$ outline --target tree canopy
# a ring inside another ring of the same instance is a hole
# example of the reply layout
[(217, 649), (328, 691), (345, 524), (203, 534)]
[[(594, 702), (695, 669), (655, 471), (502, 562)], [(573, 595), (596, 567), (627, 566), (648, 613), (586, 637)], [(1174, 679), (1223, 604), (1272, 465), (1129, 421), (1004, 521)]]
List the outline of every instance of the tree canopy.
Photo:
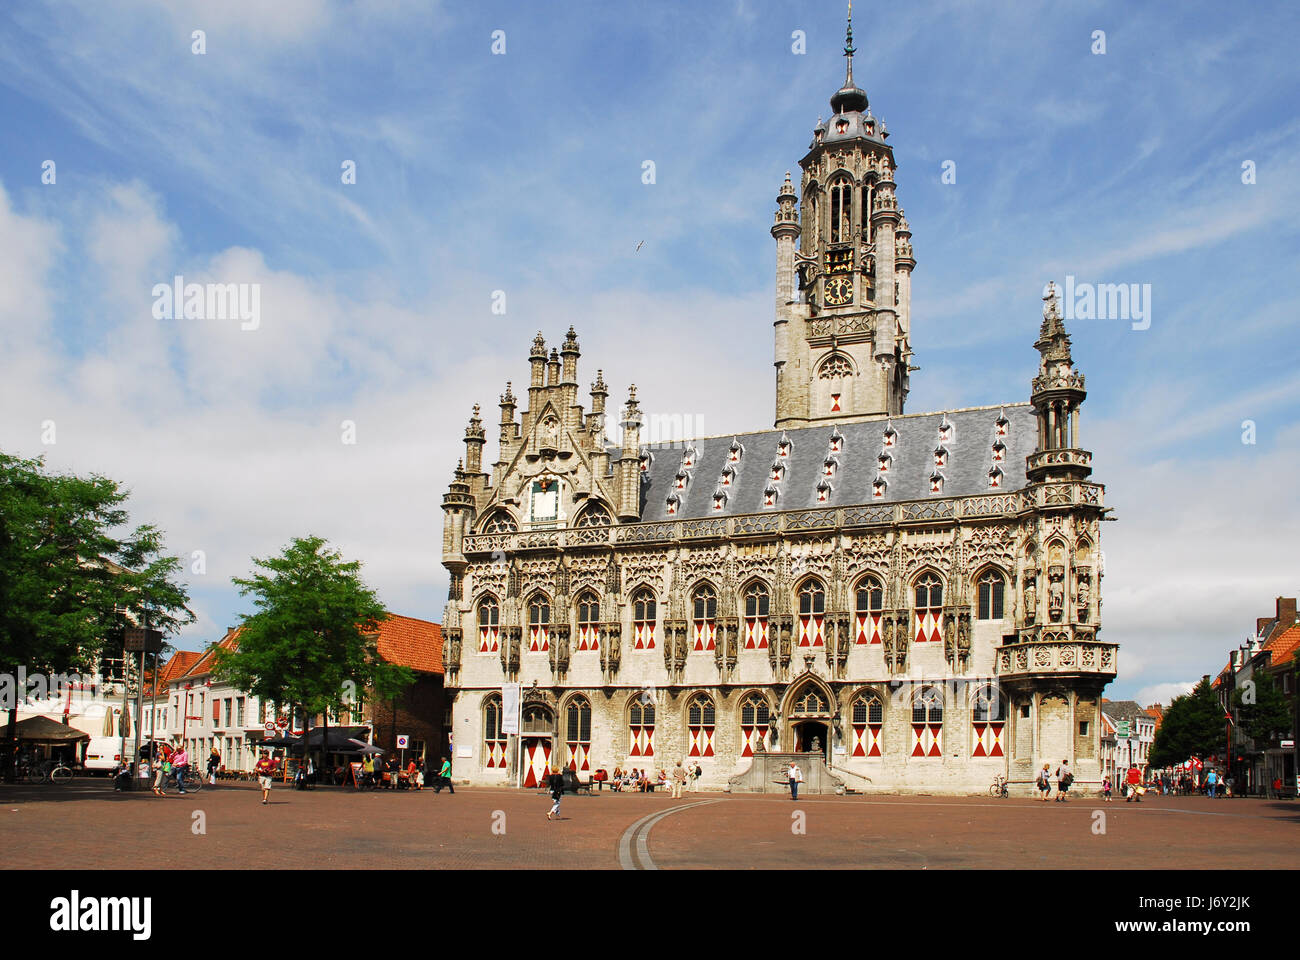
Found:
[(258, 571), (246, 578), (232, 578), (243, 596), (251, 596), (257, 611), (244, 620), (237, 650), (218, 649), (213, 670), (222, 678), (263, 700), (302, 708), (307, 715), (337, 711), (348, 705), (349, 694), (370, 687), (380, 699), (396, 696), (415, 679), (410, 669), (385, 662), (378, 653), (377, 626), (388, 615), (375, 593), (360, 579), (361, 563), (346, 561), (320, 537), (295, 538), (279, 556), (252, 560)]
[(1241, 732), (1255, 742), (1257, 750), (1266, 747), (1290, 731), (1292, 723), (1291, 710), (1279, 685), (1265, 671), (1257, 670), (1252, 673), (1251, 686), (1235, 691), (1233, 699)]
[(1202, 758), (1223, 752), (1226, 744), (1226, 726), (1225, 713), (1208, 680), (1203, 679), (1191, 693), (1175, 698), (1166, 710), (1160, 727), (1156, 734), (1149, 758), (1152, 767), (1167, 767), (1182, 763), (1192, 757)]

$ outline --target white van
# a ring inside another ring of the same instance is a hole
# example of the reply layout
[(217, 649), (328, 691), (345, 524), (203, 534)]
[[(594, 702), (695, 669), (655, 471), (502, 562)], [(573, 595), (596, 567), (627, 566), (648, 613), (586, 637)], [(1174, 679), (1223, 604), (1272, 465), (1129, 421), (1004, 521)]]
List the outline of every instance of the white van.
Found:
[[(113, 771), (122, 759), (121, 744), (121, 737), (92, 737), (89, 742), (85, 756), (85, 769), (89, 772), (103, 772), (107, 773)], [(128, 759), (134, 745), (133, 740), (127, 742)]]

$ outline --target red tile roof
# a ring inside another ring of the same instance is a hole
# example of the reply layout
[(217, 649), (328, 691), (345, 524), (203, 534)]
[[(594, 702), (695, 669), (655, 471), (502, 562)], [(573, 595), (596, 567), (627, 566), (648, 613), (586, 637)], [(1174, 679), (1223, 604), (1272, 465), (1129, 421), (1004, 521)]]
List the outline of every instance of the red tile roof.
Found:
[(378, 647), (381, 657), (386, 661), (422, 672), (440, 674), (444, 673), (442, 633), (440, 625), (436, 623), (389, 613), (388, 618), (379, 624)]
[(1300, 647), (1300, 624), (1296, 624), (1283, 632), (1275, 634), (1262, 649), (1271, 651), (1270, 668), (1275, 668), (1292, 662), (1296, 656), (1297, 647)]
[(170, 683), (187, 672), (203, 655), (200, 651), (175, 651), (166, 663), (159, 670), (159, 693), (166, 692)]

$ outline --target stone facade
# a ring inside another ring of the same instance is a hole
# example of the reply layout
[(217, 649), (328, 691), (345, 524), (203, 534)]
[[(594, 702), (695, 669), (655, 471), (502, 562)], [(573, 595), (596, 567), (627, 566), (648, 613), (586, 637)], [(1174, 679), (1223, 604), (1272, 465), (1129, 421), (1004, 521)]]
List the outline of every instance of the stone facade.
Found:
[[(788, 175), (777, 199), (776, 404), (775, 430), (643, 446), (637, 389), (629, 387), (617, 446), (604, 439), (606, 384), (598, 371), (588, 413), (578, 401), (578, 339), (573, 329), (550, 354), (540, 333), (533, 344), (527, 404), (521, 412), (509, 382), (500, 398), (499, 458), (484, 468), (485, 431), (476, 406), (465, 435), (466, 453), (444, 498), (443, 560), (452, 577), (444, 627), (458, 778), (485, 784), (532, 783), (549, 764), (572, 765), (582, 775), (616, 766), (670, 769), (679, 758), (702, 766), (705, 787), (721, 788), (751, 765), (756, 752), (820, 753), (834, 778), (859, 791), (966, 792), (986, 790), (995, 775), (1009, 775), (1026, 792), (1038, 767), (1070, 758), (1081, 781), (1099, 778), (1100, 694), (1115, 672), (1116, 647), (1099, 640), (1103, 487), (1090, 481), (1092, 455), (1077, 445), (1084, 380), (1074, 369), (1054, 287), (1048, 287), (1037, 343), (1041, 361), (1028, 403), (905, 415), (910, 355), (910, 235), (894, 196), (892, 151), (852, 77), (851, 31), (848, 76), (805, 159), (800, 208)], [(500, 731), (503, 684), (520, 685), (521, 734)]]

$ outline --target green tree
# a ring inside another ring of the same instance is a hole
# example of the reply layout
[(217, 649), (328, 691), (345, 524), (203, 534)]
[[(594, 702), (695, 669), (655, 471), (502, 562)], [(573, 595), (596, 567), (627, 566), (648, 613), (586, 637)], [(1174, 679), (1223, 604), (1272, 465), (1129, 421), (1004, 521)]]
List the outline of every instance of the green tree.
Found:
[(375, 593), (360, 578), (361, 563), (347, 561), (319, 537), (295, 538), (278, 557), (252, 560), (260, 570), (248, 578), (233, 578), (242, 595), (252, 597), (257, 611), (243, 621), (238, 650), (217, 649), (213, 671), (220, 677), (263, 700), (300, 710), (304, 717), (325, 714), (327, 730), (329, 710), (339, 710), (348, 702), (350, 690), (370, 689), (383, 699), (395, 697), (415, 679), (411, 670), (383, 661), (377, 647), (378, 623), (388, 615)]
[(1225, 742), (1225, 720), (1224, 711), (1208, 680), (1202, 680), (1191, 693), (1175, 698), (1170, 705), (1155, 736), (1150, 755), (1150, 762), (1153, 767), (1169, 767), (1193, 757), (1201, 758), (1222, 752)]
[(1262, 748), (1290, 731), (1292, 718), (1290, 708), (1281, 689), (1269, 674), (1259, 671), (1252, 674), (1253, 687), (1247, 687), (1234, 692), (1233, 700), (1241, 732), (1255, 742), (1257, 748)]
[[(103, 655), (121, 652), (125, 628), (142, 623), (147, 610), (151, 627), (170, 632), (194, 620), (186, 587), (175, 579), (183, 567), (177, 557), (164, 555), (161, 532), (149, 524), (127, 531), (129, 493), (116, 481), (96, 474), (88, 477), (47, 473), (42, 459), (26, 460), (0, 452), (0, 672), (16, 677), (21, 666), (30, 674), (51, 675), (92, 670)], [(16, 723), (18, 702), (26, 691), (17, 691), (18, 697), (9, 706), (8, 723)], [(12, 776), (12, 764), (6, 764), (6, 777)]]

